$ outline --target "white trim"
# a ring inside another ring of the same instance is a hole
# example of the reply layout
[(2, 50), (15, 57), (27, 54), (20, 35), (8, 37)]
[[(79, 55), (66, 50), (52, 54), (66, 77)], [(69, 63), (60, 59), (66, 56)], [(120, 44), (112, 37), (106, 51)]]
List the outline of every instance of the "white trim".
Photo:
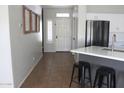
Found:
[(41, 54), (39, 58), (37, 63), (32, 66), (28, 73), (25, 77), (20, 83), (17, 88), (20, 88), (24, 82), (33, 70), (37, 64), (38, 64), (41, 59), (43, 55)]
[(11, 83), (0, 83), (0, 88), (13, 88), (13, 84)]

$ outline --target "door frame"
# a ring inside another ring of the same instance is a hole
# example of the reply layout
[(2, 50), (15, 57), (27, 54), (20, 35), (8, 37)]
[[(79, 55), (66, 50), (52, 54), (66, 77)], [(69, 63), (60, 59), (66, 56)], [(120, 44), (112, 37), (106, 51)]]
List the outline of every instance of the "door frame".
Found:
[(42, 52), (44, 55), (44, 30), (45, 32), (44, 25), (44, 11), (42, 7)]
[(54, 30), (55, 30), (54, 34), (56, 34), (54, 36), (55, 40), (54, 38), (55, 42), (55, 52), (68, 52), (66, 51), (57, 51), (56, 48), (56, 35), (57, 37), (56, 32), (56, 20), (59, 19), (69, 19), (71, 24), (70, 25), (70, 30), (71, 34), (70, 32), (71, 36), (70, 38), (71, 40), (70, 45), (70, 49), (72, 49), (72, 30), (71, 25), (72, 27), (72, 21), (71, 17), (67, 18), (64, 17), (60, 18), (62, 17), (58, 18), (55, 18), (54, 21), (55, 22), (54, 25), (55, 23)]

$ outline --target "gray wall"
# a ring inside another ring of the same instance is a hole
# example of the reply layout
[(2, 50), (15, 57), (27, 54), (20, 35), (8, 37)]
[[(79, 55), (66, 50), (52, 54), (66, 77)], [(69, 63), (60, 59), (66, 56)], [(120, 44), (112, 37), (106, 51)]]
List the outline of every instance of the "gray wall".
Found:
[(36, 64), (38, 63), (42, 55), (41, 48), (42, 50), (42, 45), (41, 36), (40, 32), (36, 33), (24, 34), (22, 25), (23, 21), (22, 12), (23, 14), (22, 9), (23, 9), (21, 5), (10, 5), (9, 8), (9, 16), (10, 32), (11, 45), (12, 57), (12, 63), (13, 73), (14, 83), (14, 87), (20, 87), (23, 82), (27, 77)]

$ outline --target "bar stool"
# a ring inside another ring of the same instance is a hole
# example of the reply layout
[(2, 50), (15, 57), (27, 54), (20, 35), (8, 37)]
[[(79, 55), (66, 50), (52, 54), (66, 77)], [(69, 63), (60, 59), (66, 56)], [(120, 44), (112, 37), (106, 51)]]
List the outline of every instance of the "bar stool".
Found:
[[(72, 81), (79, 84), (80, 79), (79, 68), (79, 63), (74, 63), (73, 66), (72, 74), (71, 77), (71, 81), (69, 87), (71, 87)], [(74, 81), (74, 78), (75, 70), (78, 69), (78, 82)]]
[[(92, 87), (91, 74), (91, 70), (90, 63), (81, 61), (79, 63), (79, 67), (80, 79), (81, 87), (85, 87), (86, 83), (90, 83), (90, 87)], [(88, 74), (88, 77), (86, 77), (86, 70)], [(86, 82), (86, 78), (88, 81), (89, 82)]]
[[(109, 88), (115, 88), (116, 86), (116, 74), (114, 69), (112, 68), (101, 66), (103, 67), (101, 67), (96, 70), (96, 74), (93, 87), (95, 88), (97, 83), (99, 89), (100, 88), (101, 88), (103, 84), (108, 86), (106, 87)], [(103, 80), (105, 76), (107, 79), (107, 84), (103, 83)]]
[[(73, 68), (71, 79), (70, 86), (69, 86), (70, 88), (73, 80), (74, 82), (73, 77), (75, 68), (76, 68), (80, 69), (78, 71), (78, 80), (79, 82), (78, 83), (82, 86), (80, 87), (84, 87), (86, 83), (85, 83), (86, 78), (88, 81), (87, 83), (90, 82), (90, 87), (92, 87), (91, 76), (91, 71), (90, 64), (87, 62), (79, 61), (79, 62), (78, 66), (77, 64), (75, 65), (74, 63)], [(88, 77), (86, 77), (86, 71), (88, 71)]]

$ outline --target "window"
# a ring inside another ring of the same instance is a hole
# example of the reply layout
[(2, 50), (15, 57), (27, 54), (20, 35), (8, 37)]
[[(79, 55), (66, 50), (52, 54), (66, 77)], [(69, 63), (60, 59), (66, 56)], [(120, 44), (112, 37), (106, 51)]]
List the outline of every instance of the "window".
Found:
[(53, 36), (51, 35), (53, 35), (52, 32), (52, 20), (48, 20), (47, 23), (47, 39), (48, 43), (51, 43), (52, 41)]
[(32, 11), (32, 10), (29, 9), (25, 6), (23, 6), (23, 29), (24, 33), (27, 33), (25, 34), (35, 32), (40, 32), (40, 16)]
[(31, 22), (32, 20), (31, 24), (32, 22), (31, 28), (32, 32), (36, 32), (36, 23), (37, 19), (36, 21), (36, 15), (33, 13), (31, 13), (31, 19), (32, 17)]
[(70, 17), (70, 14), (68, 13), (56, 13), (56, 17)]

